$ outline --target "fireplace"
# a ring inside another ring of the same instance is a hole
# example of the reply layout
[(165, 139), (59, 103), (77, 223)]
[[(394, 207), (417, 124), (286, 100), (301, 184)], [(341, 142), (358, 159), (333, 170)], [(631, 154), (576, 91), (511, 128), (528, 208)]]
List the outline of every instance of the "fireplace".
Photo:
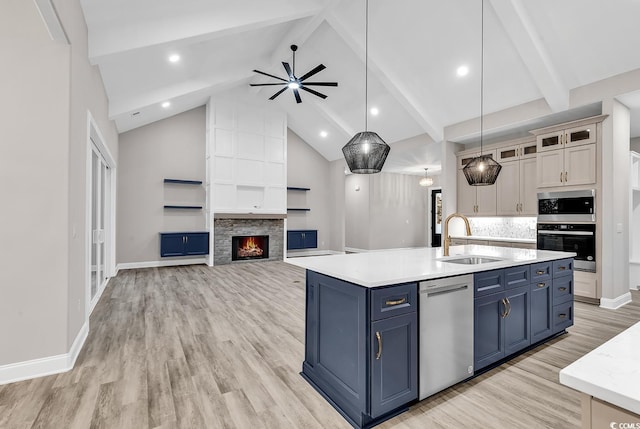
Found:
[(269, 235), (252, 235), (250, 236), (232, 236), (232, 261), (242, 260), (265, 259), (269, 258)]

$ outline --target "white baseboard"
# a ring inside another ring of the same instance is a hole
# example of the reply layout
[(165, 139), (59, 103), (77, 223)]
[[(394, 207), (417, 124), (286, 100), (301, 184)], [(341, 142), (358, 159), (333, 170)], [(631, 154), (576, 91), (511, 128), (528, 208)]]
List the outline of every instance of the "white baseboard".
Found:
[(632, 301), (632, 297), (630, 291), (618, 297), (613, 299), (605, 298), (600, 298), (600, 307), (602, 308), (615, 310)]
[(123, 269), (130, 269), (147, 268), (158, 267), (177, 266), (186, 265), (203, 264), (207, 264), (207, 258), (191, 258), (189, 259), (185, 259), (154, 261), (139, 262), (125, 263), (121, 263), (117, 264), (116, 271)]
[(347, 247), (345, 247), (345, 252), (352, 253), (363, 253), (370, 252), (370, 250), (357, 248)]
[(56, 374), (68, 371), (72, 369), (88, 335), (89, 331), (89, 323), (85, 322), (76, 337), (68, 353), (63, 354), (0, 366), (0, 385)]

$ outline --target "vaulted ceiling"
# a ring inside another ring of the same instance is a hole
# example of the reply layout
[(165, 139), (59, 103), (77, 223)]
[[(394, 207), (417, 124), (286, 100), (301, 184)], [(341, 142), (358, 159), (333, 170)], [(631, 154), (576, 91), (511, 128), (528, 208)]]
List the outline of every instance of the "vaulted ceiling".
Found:
[[(329, 160), (342, 158), (341, 148), (356, 132), (364, 130), (365, 98), (365, 0), (161, 0), (81, 0), (89, 31), (89, 60), (99, 66), (110, 102), (110, 115), (121, 133), (204, 104), (209, 97), (230, 92), (267, 101), (280, 87), (249, 88), (249, 84), (271, 82), (275, 80), (252, 72), (255, 68), (285, 78), (282, 61), (292, 63), (290, 45), (297, 44), (296, 72), (297, 76), (322, 63), (327, 68), (308, 80), (340, 82), (338, 87), (314, 87), (329, 97), (323, 100), (302, 90), (302, 103), (296, 103), (290, 89), (269, 103), (287, 113), (289, 127)], [(424, 167), (438, 167), (441, 141), (448, 127), (480, 116), (481, 0), (371, 0), (369, 6), (368, 105), (379, 110), (378, 116), (369, 115), (369, 126), (392, 146), (391, 169), (418, 172)], [(640, 0), (486, 0), (484, 10), (484, 114), (542, 99), (550, 112), (562, 112), (569, 108), (569, 90), (640, 68), (640, 30), (638, 26)], [(627, 94), (624, 102), (632, 108), (633, 135), (640, 135), (640, 93)], [(455, 71), (464, 64), (470, 72), (461, 78)], [(175, 64), (167, 60), (172, 53), (181, 56)]]

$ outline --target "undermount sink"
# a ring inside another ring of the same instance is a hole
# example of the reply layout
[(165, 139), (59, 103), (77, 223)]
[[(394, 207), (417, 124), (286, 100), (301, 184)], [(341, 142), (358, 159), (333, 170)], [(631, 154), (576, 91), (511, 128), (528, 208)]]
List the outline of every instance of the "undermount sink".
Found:
[(466, 256), (459, 258), (443, 259), (445, 258), (439, 259), (439, 261), (449, 263), (471, 265), (487, 263), (496, 262), (503, 260), (495, 258), (482, 256)]

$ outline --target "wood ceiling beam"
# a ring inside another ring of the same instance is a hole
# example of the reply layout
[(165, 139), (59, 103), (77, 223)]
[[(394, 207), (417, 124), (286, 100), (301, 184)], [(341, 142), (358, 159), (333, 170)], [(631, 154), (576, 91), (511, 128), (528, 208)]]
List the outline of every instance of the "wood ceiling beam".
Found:
[(538, 87), (553, 112), (563, 111), (569, 109), (569, 90), (564, 83), (532, 21), (525, 10), (522, 0), (489, 0), (506, 33), (510, 38), (525, 65), (529, 71), (530, 75)]
[[(376, 61), (369, 56), (368, 61), (368, 65), (369, 73), (373, 74), (383, 85), (389, 92), (407, 111), (411, 116), (430, 137), (435, 141), (441, 141), (443, 137), (443, 126), (436, 121), (425, 105), (414, 98), (411, 89), (402, 84), (403, 80), (401, 75), (397, 72), (393, 72), (393, 67), (390, 67)], [(333, 13), (327, 12), (326, 19), (328, 23), (360, 59), (365, 63), (365, 48), (364, 43), (356, 40), (353, 35), (340, 21)]]

